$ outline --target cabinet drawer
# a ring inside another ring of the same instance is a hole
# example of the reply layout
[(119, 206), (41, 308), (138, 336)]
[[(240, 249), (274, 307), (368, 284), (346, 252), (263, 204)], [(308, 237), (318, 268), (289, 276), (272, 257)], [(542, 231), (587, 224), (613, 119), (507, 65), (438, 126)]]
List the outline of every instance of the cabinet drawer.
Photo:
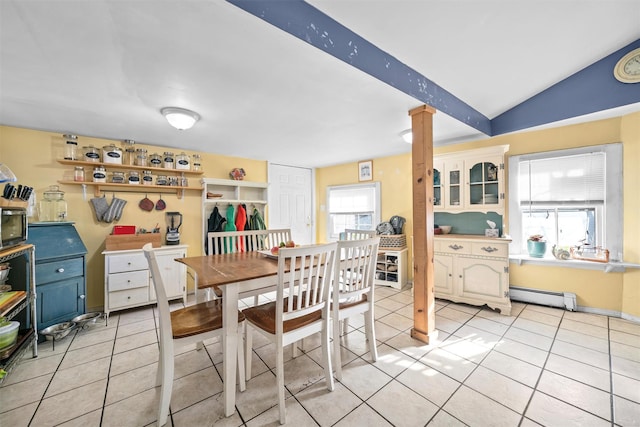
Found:
[(54, 282), (70, 278), (84, 275), (84, 265), (83, 258), (70, 259), (40, 263), (37, 263), (35, 269), (36, 271), (37, 285)]
[(447, 253), (460, 254), (471, 254), (472, 248), (472, 243), (468, 241), (460, 241), (446, 240), (438, 241), (439, 245), (439, 252)]
[(136, 305), (143, 304), (149, 301), (149, 288), (138, 288), (136, 289), (132, 289), (113, 292), (109, 292), (108, 296), (109, 300), (109, 308), (112, 309), (129, 306), (130, 305)]
[(110, 292), (144, 287), (149, 288), (149, 274), (148, 270), (139, 270), (130, 272), (110, 274), (108, 277), (108, 289)]
[(492, 256), (502, 258), (508, 258), (508, 245), (503, 243), (485, 242), (474, 242), (471, 246), (473, 255)]
[(142, 252), (138, 253), (131, 253), (119, 255), (109, 255), (107, 258), (107, 264), (105, 267), (107, 273), (115, 273), (139, 270), (144, 270), (148, 269), (148, 263)]

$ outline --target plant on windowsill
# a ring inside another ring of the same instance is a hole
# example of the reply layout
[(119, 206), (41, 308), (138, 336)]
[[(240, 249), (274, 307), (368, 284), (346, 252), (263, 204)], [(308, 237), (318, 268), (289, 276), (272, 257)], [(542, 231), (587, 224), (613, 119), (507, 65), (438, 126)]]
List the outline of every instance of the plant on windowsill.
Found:
[(543, 235), (536, 234), (528, 237), (527, 243), (527, 248), (529, 255), (534, 258), (543, 258), (546, 252), (546, 241)]

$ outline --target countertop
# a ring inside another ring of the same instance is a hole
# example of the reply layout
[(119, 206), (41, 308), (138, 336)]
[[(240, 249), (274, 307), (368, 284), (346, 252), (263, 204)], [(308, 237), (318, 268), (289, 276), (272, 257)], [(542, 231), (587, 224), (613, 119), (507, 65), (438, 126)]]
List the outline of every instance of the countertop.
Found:
[(433, 235), (437, 239), (448, 239), (471, 240), (477, 240), (488, 241), (486, 240), (494, 241), (507, 242), (505, 243), (511, 242), (512, 239), (508, 236), (500, 237), (489, 237), (482, 235), (460, 234), (456, 234), (448, 233), (450, 234), (445, 234)]

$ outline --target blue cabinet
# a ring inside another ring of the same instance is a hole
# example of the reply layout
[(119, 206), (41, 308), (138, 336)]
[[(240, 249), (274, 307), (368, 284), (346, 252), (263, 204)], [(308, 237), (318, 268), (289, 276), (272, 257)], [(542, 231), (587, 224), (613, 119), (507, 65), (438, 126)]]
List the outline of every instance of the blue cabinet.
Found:
[(28, 237), (28, 242), (35, 245), (35, 256), (37, 307), (37, 329), (41, 330), (51, 325), (67, 321), (86, 312), (86, 248), (79, 236), (72, 222), (45, 222), (29, 224)]

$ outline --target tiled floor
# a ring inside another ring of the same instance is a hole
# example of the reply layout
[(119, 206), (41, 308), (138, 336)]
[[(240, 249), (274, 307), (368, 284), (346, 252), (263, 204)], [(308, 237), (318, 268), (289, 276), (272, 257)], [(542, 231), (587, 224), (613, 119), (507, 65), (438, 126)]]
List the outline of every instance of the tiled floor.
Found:
[[(437, 300), (436, 325), (440, 337), (428, 346), (409, 337), (412, 322), (412, 299), (410, 290), (397, 291), (378, 287), (376, 310), (379, 357), (377, 363), (371, 363), (365, 347), (362, 319), (351, 319), (351, 331), (343, 339), (344, 378), (328, 393), (319, 363), (319, 340), (305, 340), (305, 353), (285, 362), (288, 426), (425, 426), (613, 426), (640, 426), (640, 324), (609, 317), (514, 303), (511, 317), (502, 316), (489, 310)], [(158, 392), (154, 385), (158, 354), (154, 312), (151, 307), (113, 314), (107, 327), (102, 324), (74, 333), (52, 348), (50, 341), (40, 346), (38, 359), (25, 359), (0, 387), (0, 426), (137, 426), (154, 425)], [(218, 342), (206, 346), (206, 351), (187, 350), (176, 357), (176, 369), (169, 426), (250, 426), (277, 425), (273, 348), (254, 336), (253, 375), (245, 392), (237, 394), (237, 411), (230, 419), (222, 416), (221, 347)]]

